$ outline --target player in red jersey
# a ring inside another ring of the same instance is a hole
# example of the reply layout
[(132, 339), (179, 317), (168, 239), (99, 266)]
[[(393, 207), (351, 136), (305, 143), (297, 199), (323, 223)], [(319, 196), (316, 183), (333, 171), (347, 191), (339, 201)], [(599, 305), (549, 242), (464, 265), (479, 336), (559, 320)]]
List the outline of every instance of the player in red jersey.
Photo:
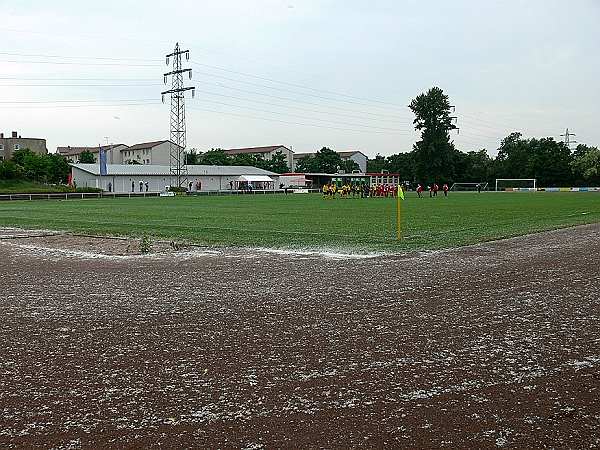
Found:
[(418, 184), (416, 191), (417, 191), (418, 197), (418, 198), (422, 198), (422, 196), (423, 188), (421, 184)]

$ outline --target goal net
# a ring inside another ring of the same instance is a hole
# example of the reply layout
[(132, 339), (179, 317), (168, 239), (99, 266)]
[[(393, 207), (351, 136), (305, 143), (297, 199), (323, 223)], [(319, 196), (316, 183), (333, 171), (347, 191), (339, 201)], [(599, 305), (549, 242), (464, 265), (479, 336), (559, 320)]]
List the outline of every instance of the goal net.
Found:
[(471, 182), (466, 183), (456, 182), (451, 186), (450, 191), (477, 191), (479, 186), (480, 191), (484, 191), (488, 189), (488, 183), (486, 182), (473, 183)]
[(537, 186), (536, 179), (496, 179), (495, 190), (498, 191), (536, 191)]

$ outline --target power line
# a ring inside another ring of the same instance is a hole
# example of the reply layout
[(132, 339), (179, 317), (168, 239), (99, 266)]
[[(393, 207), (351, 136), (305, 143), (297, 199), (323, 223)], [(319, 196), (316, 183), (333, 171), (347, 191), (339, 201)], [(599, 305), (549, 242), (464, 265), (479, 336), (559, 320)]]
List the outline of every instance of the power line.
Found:
[(23, 101), (0, 101), (0, 103), (5, 104), (33, 104), (56, 103), (83, 103), (106, 102), (149, 102), (156, 101), (156, 99), (106, 99), (104, 100), (41, 100), (29, 101), (31, 100)]
[(55, 61), (41, 61), (19, 60), (2, 60), (2, 62), (24, 64), (37, 64), (60, 65), (67, 65), (90, 66), (115, 66), (138, 67), (160, 67), (159, 64), (152, 65), (148, 64), (135, 64), (113, 63), (87, 63), (77, 62)]
[(1, 87), (138, 87), (159, 86), (162, 84), (158, 83), (149, 83), (147, 84), (0, 84)]
[(357, 97), (346, 94), (326, 90), (318, 89), (309, 86), (281, 81), (274, 79), (255, 75), (244, 72), (237, 71), (217, 66), (192, 61), (193, 64), (227, 72), (272, 82), (313, 91), (317, 92), (321, 92), (353, 99), (377, 103), (385, 104), (399, 108), (404, 109), (404, 106), (394, 103), (380, 100)]
[[(208, 84), (214, 86), (232, 90), (249, 94), (257, 95), (286, 101), (306, 104), (316, 106), (322, 106), (321, 104), (292, 98), (273, 95), (262, 92), (254, 91), (238, 88), (220, 83), (205, 83), (203, 84)], [(393, 117), (388, 114), (376, 113), (375, 113), (365, 111), (361, 112), (364, 114), (382, 117)], [(342, 108), (334, 106), (328, 106), (328, 108), (343, 111), (356, 113), (356, 110), (351, 110), (346, 108)], [(398, 117), (399, 120), (403, 118)]]
[[(395, 103), (382, 100), (354, 96), (329, 90), (318, 89), (313, 87), (296, 83), (292, 83), (271, 78), (233, 70), (218, 66), (191, 61), (192, 64), (256, 79), (289, 86), (306, 90), (328, 94), (364, 102), (375, 103), (391, 106), (402, 110), (406, 107)], [(158, 60), (147, 58), (134, 58), (100, 57), (69, 55), (43, 54), (35, 54), (11, 52), (0, 52), (0, 55), (10, 56), (63, 59), (99, 60), (104, 61), (131, 61), (158, 62)], [(60, 62), (48, 61), (9, 60), (4, 62), (40, 64), (81, 65), (118, 65), (142, 67), (154, 67), (159, 65), (111, 63), (85, 63), (61, 61)], [(221, 78), (243, 83), (251, 83), (241, 80), (237, 80), (221, 76)], [(275, 87), (262, 85), (262, 87), (278, 90), (282, 90)], [(334, 101), (344, 101), (340, 99), (330, 99)], [(302, 95), (311, 95), (306, 93), (296, 93)], [(218, 75), (208, 74), (210, 76), (220, 77)]]
[(153, 102), (137, 103), (119, 103), (113, 104), (109, 103), (105, 104), (97, 103), (99, 104), (80, 104), (72, 105), (74, 104), (48, 105), (18, 105), (9, 107), (11, 110), (18, 109), (30, 109), (30, 110), (47, 109), (77, 108), (121, 107), (124, 106), (153, 106), (162, 104), (158, 101)]
[(362, 130), (358, 130), (345, 128), (333, 127), (315, 124), (311, 124), (294, 122), (284, 121), (276, 119), (267, 118), (242, 114), (221, 111), (210, 109), (194, 107), (190, 107), (191, 110), (201, 111), (214, 113), (233, 116), (253, 119), (281, 123), (291, 125), (295, 125), (328, 129), (343, 131), (377, 134), (398, 134), (394, 133), (380, 131)]
[(51, 58), (64, 59), (80, 59), (99, 60), (122, 61), (137, 61), (154, 62), (158, 63), (161, 61), (156, 59), (138, 58), (126, 58), (104, 57), (83, 56), (63, 55), (34, 54), (29, 54), (6, 52), (0, 52), (0, 55), (10, 56), (29, 57)]
[[(361, 105), (365, 105), (365, 102), (370, 103), (381, 103), (390, 105), (398, 109), (397, 113), (403, 111), (407, 108), (396, 104), (357, 97), (349, 96), (344, 94), (332, 93), (333, 92), (303, 86), (274, 80), (263, 77), (246, 74), (241, 72), (231, 71), (227, 70), (230, 72), (268, 81), (289, 85), (317, 92), (321, 92), (350, 98), (359, 101), (354, 101), (335, 98), (295, 91), (288, 89), (265, 85), (242, 80), (235, 79), (219, 75), (212, 74), (204, 72), (197, 72), (203, 75), (214, 77), (231, 81), (250, 85), (278, 91), (293, 93), (297, 95), (308, 96), (333, 101)], [(382, 106), (372, 105), (372, 107), (391, 109), (389, 106)], [(202, 65), (215, 68), (217, 66)], [(228, 69), (217, 68), (223, 71)], [(193, 62), (191, 64), (199, 64)]]
[(129, 79), (125, 78), (88, 78), (90, 77), (82, 78), (67, 78), (47, 77), (43, 78), (19, 77), (6, 77), (0, 76), (0, 80), (8, 80), (31, 81), (106, 81), (123, 82), (128, 81), (141, 82), (153, 82), (153, 79), (145, 79), (133, 78)]
[(197, 92), (207, 95), (229, 98), (237, 100), (277, 107), (291, 109), (295, 109), (312, 113), (330, 115), (344, 117), (355, 118), (363, 120), (372, 120), (392, 122), (397, 123), (397, 119), (386, 119), (367, 117), (349, 114), (345, 114), (322, 110), (321, 111), (312, 109), (304, 108), (292, 105), (280, 104), (268, 102), (241, 97), (201, 90), (197, 90)]
[[(307, 117), (299, 115), (286, 113), (275, 112), (262, 109), (230, 104), (221, 102), (214, 102), (214, 101), (210, 103), (220, 105), (227, 106), (236, 108), (247, 109), (270, 114), (280, 114), (292, 117), (303, 119), (307, 119)], [(404, 130), (366, 125), (350, 123), (319, 119), (319, 121), (324, 122), (330, 123), (334, 124), (345, 125), (364, 128), (377, 129), (384, 131), (391, 131), (399, 133), (405, 133), (406, 131)]]

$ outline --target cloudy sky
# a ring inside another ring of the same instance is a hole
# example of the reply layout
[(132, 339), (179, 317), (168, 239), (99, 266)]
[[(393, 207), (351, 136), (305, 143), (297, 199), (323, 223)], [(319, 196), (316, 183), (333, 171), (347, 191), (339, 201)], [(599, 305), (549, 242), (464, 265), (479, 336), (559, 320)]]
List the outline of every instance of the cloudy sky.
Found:
[(460, 134), (454, 136), (456, 145), (463, 151), (485, 148), (494, 155), (502, 137), (515, 130), (527, 136), (553, 136), (557, 138), (568, 126), (580, 142), (599, 146), (600, 1), (596, 0), (495, 0), (435, 0), (278, 0), (162, 1), (0, 0), (0, 132), (18, 131), (25, 137), (46, 137), (51, 152), (58, 146), (96, 145), (108, 141), (128, 144), (169, 138), (169, 104), (160, 102), (166, 53), (171, 52), (177, 40), (191, 52), (192, 79), (185, 82), (196, 87), (196, 97), (187, 101), (188, 148), (206, 149), (283, 144), (303, 153), (327, 146), (337, 150), (361, 150), (369, 156), (409, 151), (416, 138), (408, 105), (411, 99), (434, 85), (443, 88), (455, 106)]

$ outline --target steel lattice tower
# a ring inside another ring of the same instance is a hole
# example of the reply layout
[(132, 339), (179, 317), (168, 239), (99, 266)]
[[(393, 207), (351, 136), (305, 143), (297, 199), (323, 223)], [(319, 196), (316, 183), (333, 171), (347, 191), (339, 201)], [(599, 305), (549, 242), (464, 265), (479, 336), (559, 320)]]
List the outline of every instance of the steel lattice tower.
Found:
[(564, 142), (567, 148), (571, 149), (571, 144), (574, 144), (578, 142), (574, 140), (571, 140), (571, 136), (576, 136), (576, 134), (572, 133), (570, 133), (568, 127), (565, 132), (565, 134), (562, 134), (559, 136), (564, 137)]
[(182, 69), (182, 55), (186, 54), (186, 60), (189, 60), (189, 50), (181, 50), (177, 42), (174, 51), (166, 56), (166, 64), (169, 65), (170, 58), (173, 57), (173, 71), (164, 74), (164, 83), (167, 83), (168, 76), (172, 76), (172, 85), (171, 89), (161, 93), (163, 103), (165, 94), (171, 94), (170, 129), (170, 171), (171, 179), (176, 178), (176, 187), (181, 187), (183, 183), (187, 183), (187, 168), (185, 159), (186, 137), (185, 102), (185, 91), (191, 90), (194, 98), (195, 87), (184, 87), (183, 74), (187, 71), (191, 80), (192, 72), (190, 68)]

